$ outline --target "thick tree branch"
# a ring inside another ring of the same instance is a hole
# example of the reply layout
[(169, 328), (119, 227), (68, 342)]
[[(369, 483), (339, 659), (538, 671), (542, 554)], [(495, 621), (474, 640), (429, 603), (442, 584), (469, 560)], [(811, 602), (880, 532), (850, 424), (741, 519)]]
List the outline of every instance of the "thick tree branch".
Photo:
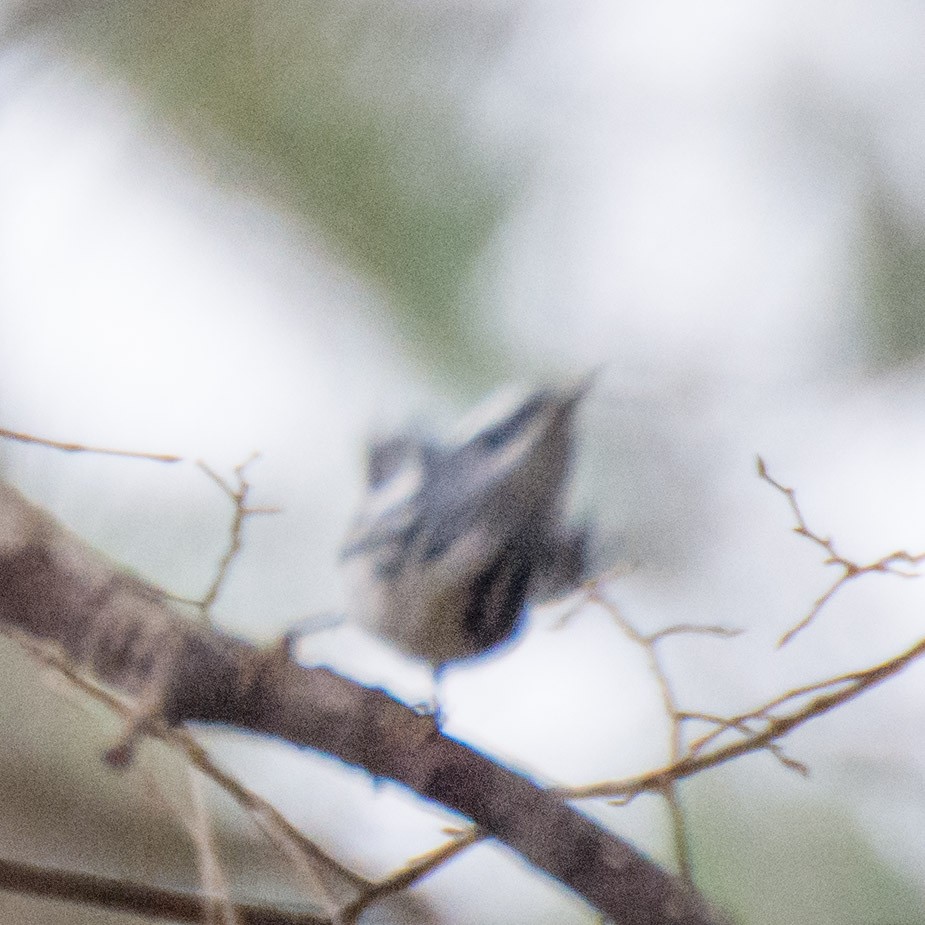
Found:
[(55, 644), (103, 680), (138, 697), (140, 725), (149, 717), (173, 724), (192, 722), (219, 723), (263, 733), (319, 750), (401, 784), (468, 817), (480, 827), (571, 888), (621, 925), (709, 925), (718, 921), (696, 892), (615, 836), (610, 835), (552, 793), (440, 733), (432, 717), (418, 715), (381, 691), (367, 689), (326, 669), (299, 667), (278, 651), (263, 650), (177, 616), (159, 591), (117, 569), (8, 486), (0, 484), (0, 621)]

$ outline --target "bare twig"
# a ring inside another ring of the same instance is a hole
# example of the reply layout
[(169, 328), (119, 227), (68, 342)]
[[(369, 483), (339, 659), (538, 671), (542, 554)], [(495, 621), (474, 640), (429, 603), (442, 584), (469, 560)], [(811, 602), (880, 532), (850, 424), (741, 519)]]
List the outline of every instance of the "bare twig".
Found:
[(186, 603), (191, 603), (199, 609), (203, 619), (208, 622), (212, 607), (220, 592), (231, 566), (241, 547), (243, 525), (246, 518), (251, 515), (277, 513), (280, 509), (272, 507), (251, 507), (246, 503), (252, 486), (245, 477), (245, 469), (260, 456), (256, 453), (233, 469), (237, 484), (233, 486), (214, 471), (202, 460), (196, 461), (199, 468), (215, 482), (231, 501), (234, 507), (234, 513), (229, 532), (229, 543), (218, 564), (213, 580), (203, 597), (197, 601), (182, 601)]
[[(684, 753), (683, 740), (683, 724), (689, 715), (680, 710), (668, 675), (661, 661), (658, 650), (659, 643), (669, 637), (683, 635), (708, 635), (724, 638), (734, 637), (742, 631), (717, 625), (675, 624), (645, 635), (631, 625), (614, 603), (605, 596), (602, 589), (613, 576), (607, 574), (584, 583), (576, 601), (555, 624), (559, 629), (575, 616), (588, 602), (602, 606), (630, 640), (645, 651), (649, 669), (658, 686), (665, 713), (670, 723), (669, 761), (672, 765), (681, 760)], [(665, 777), (657, 788), (666, 802), (673, 834), (676, 862), (683, 879), (693, 886), (693, 874), (686, 821), (675, 780)], [(630, 802), (631, 796), (622, 801), (619, 797), (616, 802)]]
[[(740, 732), (744, 736), (753, 735), (755, 731), (747, 721), (737, 717), (728, 718), (708, 713), (700, 713), (686, 712), (681, 714), (681, 719), (686, 722), (697, 721), (709, 723), (717, 727), (717, 732), (732, 730)], [(776, 758), (785, 768), (798, 772), (804, 777), (809, 775), (809, 769), (807, 765), (787, 755), (779, 743), (771, 742), (766, 746), (766, 750)], [(695, 741), (689, 745), (689, 754), (695, 754), (702, 751), (706, 743), (705, 737)]]
[(806, 538), (822, 549), (826, 555), (823, 564), (839, 566), (841, 574), (814, 602), (809, 612), (780, 638), (777, 646), (784, 646), (814, 621), (823, 608), (845, 584), (862, 575), (874, 573), (890, 574), (906, 578), (920, 577), (917, 571), (903, 571), (895, 566), (905, 564), (914, 568), (925, 561), (925, 553), (914, 554), (904, 550), (898, 550), (868, 564), (860, 564), (843, 556), (837, 551), (831, 538), (824, 537), (809, 528), (796, 499), (795, 490), (775, 480), (769, 473), (760, 455), (757, 459), (758, 476), (786, 497), (796, 522), (793, 532)]
[(722, 638), (733, 638), (742, 634), (743, 630), (715, 625), (681, 624), (669, 626), (650, 634), (647, 638), (653, 643), (674, 635), (707, 635)]
[[(291, 825), (275, 807), (217, 766), (194, 737), (184, 729), (169, 727), (156, 720), (146, 729), (146, 733), (183, 752), (189, 763), (224, 789), (248, 813), (271, 843), (283, 854), (302, 876), (313, 900), (322, 904), (331, 920), (339, 925), (349, 925), (370, 905), (406, 889), (469, 847), (487, 837), (475, 827), (459, 830), (451, 839), (432, 851), (411, 860), (401, 868), (377, 882), (369, 881), (341, 865)], [(74, 688), (86, 694), (127, 719), (134, 715), (135, 707), (100, 685), (74, 665), (67, 657), (55, 649), (13, 629), (3, 628), (3, 633), (14, 639), (43, 666), (66, 680)], [(333, 878), (341, 890), (349, 888), (358, 894), (337, 912), (337, 904), (325, 882)]]
[(315, 749), (379, 778), (386, 778), (473, 821), (538, 868), (562, 882), (604, 913), (618, 919), (631, 908), (638, 923), (708, 925), (717, 918), (697, 892), (645, 856), (628, 841), (610, 832), (522, 774), (443, 734), (432, 717), (421, 716), (383, 691), (361, 685), (326, 668), (303, 666), (223, 632), (185, 620), (140, 581), (118, 581), (118, 569), (7, 485), (0, 485), (0, 620), (55, 645), (94, 676), (136, 698), (156, 686), (164, 722), (215, 724), (288, 741), (295, 747)]
[[(62, 653), (14, 630), (8, 632), (39, 662), (67, 680), (71, 685), (115, 711), (126, 719), (129, 728), (119, 746), (106, 752), (111, 764), (114, 756), (133, 752), (135, 740), (141, 735), (150, 734), (181, 750), (193, 767), (210, 777), (230, 794), (254, 820), (263, 833), (300, 873), (313, 899), (321, 899), (332, 913), (335, 903), (324, 882), (333, 876), (340, 883), (340, 889), (362, 890), (370, 886), (367, 881), (340, 865), (299, 832), (272, 806), (215, 765), (197, 741), (182, 729), (168, 727), (162, 723), (158, 708), (140, 711), (138, 706), (114, 695), (78, 668)], [(228, 549), (220, 561), (216, 574), (205, 597), (189, 603), (207, 615), (241, 546), (241, 532), (245, 518), (252, 513), (270, 513), (273, 509), (249, 507), (246, 503), (250, 485), (244, 476), (244, 470), (254, 457), (234, 469), (238, 484), (234, 488), (202, 462), (200, 466), (232, 500), (235, 510)], [(225, 890), (213, 890), (208, 884), (217, 885), (215, 858), (209, 858), (202, 835), (208, 825), (203, 805), (195, 835), (204, 869), (209, 875), (205, 882), (204, 899), (212, 920), (219, 914), (226, 922), (233, 913), (227, 900), (220, 900)]]
[(7, 429), (0, 428), (0, 438), (8, 439), (13, 441), (38, 445), (70, 453), (82, 452), (100, 455), (109, 455), (129, 458), (142, 459), (166, 463), (173, 463), (182, 461), (183, 457), (170, 454), (158, 454), (92, 446), (78, 443), (57, 441)]
[[(591, 599), (605, 608), (627, 637), (645, 650), (650, 671), (658, 686), (665, 713), (670, 723), (669, 760), (672, 764), (681, 758), (683, 745), (683, 728), (675, 695), (667, 674), (661, 662), (657, 648), (658, 641), (668, 635), (666, 631), (650, 636), (641, 633), (631, 625), (612, 603), (595, 590)], [(676, 781), (667, 780), (661, 791), (667, 805), (672, 828), (676, 860), (680, 873), (688, 882), (693, 883), (693, 872), (690, 855), (689, 840), (686, 820), (677, 790)]]
[[(115, 911), (120, 910), (152, 919), (158, 918), (174, 922), (202, 923), (202, 897), (194, 893), (167, 889), (120, 879), (57, 869), (0, 859), (0, 889), (29, 895), (79, 902)], [(306, 911), (256, 904), (238, 903), (234, 909), (244, 925), (330, 925), (325, 919)]]
[[(664, 767), (632, 778), (571, 788), (560, 788), (557, 792), (569, 799), (600, 797), (613, 798), (625, 802), (644, 792), (661, 792), (667, 781), (678, 781), (745, 755), (762, 750), (804, 724), (858, 697), (870, 688), (897, 674), (913, 662), (925, 656), (925, 638), (905, 651), (870, 668), (845, 674), (792, 690), (749, 712), (725, 721), (725, 728), (733, 728), (750, 720), (760, 720), (765, 727), (741, 740), (705, 753), (691, 750), (680, 760)], [(806, 704), (781, 715), (774, 715), (772, 711), (783, 704), (806, 697), (812, 697)], [(702, 741), (694, 746), (702, 750)]]
[[(367, 889), (368, 881), (341, 865), (291, 824), (275, 807), (218, 766), (198, 741), (187, 730), (168, 726), (159, 719), (153, 719), (146, 728), (145, 732), (182, 752), (190, 763), (226, 791), (254, 820), (258, 826), (279, 849), (306, 875), (313, 887), (325, 875), (358, 890)], [(0, 632), (13, 639), (41, 665), (68, 681), (74, 688), (86, 694), (127, 720), (135, 716), (136, 706), (102, 686), (78, 667), (57, 648), (38, 641), (26, 634), (3, 625)]]
[(186, 822), (196, 848), (202, 886), (204, 919), (207, 925), (242, 925), (230, 897), (228, 885), (215, 845), (211, 823), (203, 791), (202, 780), (190, 764), (186, 768), (193, 808), (192, 818)]
[(338, 925), (352, 925), (363, 911), (372, 904), (406, 889), (469, 847), (488, 837), (486, 833), (473, 826), (457, 832), (451, 839), (432, 851), (409, 860), (404, 866), (387, 877), (367, 887), (352, 901), (342, 908), (337, 919)]
[[(291, 826), (276, 809), (229, 777), (220, 772), (209, 774), (231, 792), (249, 813), (268, 839), (298, 871), (312, 897), (323, 904), (329, 917), (336, 919), (336, 903), (326, 881), (333, 875), (338, 879), (342, 888), (346, 885), (356, 889), (366, 889), (369, 882), (341, 866)], [(233, 470), (237, 485), (233, 486), (203, 461), (196, 461), (199, 468), (223, 491), (233, 504), (234, 512), (229, 531), (229, 543), (217, 566), (213, 579), (205, 595), (199, 600), (172, 598), (197, 608), (205, 622), (209, 622), (211, 609), (242, 546), (242, 533), (245, 520), (249, 515), (279, 512), (277, 508), (248, 506), (247, 501), (252, 486), (245, 476), (245, 469), (260, 456), (256, 452)], [(192, 762), (194, 754), (200, 767), (212, 764), (196, 742), (191, 737), (185, 744), (188, 757)]]
[[(633, 778), (556, 791), (566, 799), (602, 797), (625, 803), (644, 791), (662, 794), (669, 809), (679, 867), (685, 880), (692, 882), (686, 822), (676, 786), (680, 780), (753, 752), (765, 750), (788, 768), (807, 774), (806, 766), (786, 755), (778, 741), (806, 722), (846, 703), (925, 655), (925, 639), (891, 659), (874, 666), (795, 688), (752, 710), (729, 718), (681, 710), (660, 656), (659, 644), (668, 637), (696, 633), (727, 638), (738, 632), (721, 626), (674, 625), (646, 635), (631, 625), (595, 583), (586, 587), (584, 599), (605, 607), (628, 638), (644, 649), (671, 725), (670, 752), (667, 766)], [(469, 846), (489, 836), (474, 825), (427, 854), (416, 858), (379, 882), (369, 882), (338, 865), (290, 826), (275, 809), (218, 769), (188, 732), (169, 727), (154, 714), (145, 719), (144, 730), (183, 750), (191, 764), (211, 776), (247, 809), (273, 842), (293, 858), (312, 883), (312, 895), (325, 894), (326, 913), (335, 925), (351, 925), (369, 905), (408, 887)], [(838, 554), (832, 540), (811, 532), (797, 504), (794, 491), (773, 480), (759, 458), (759, 475), (786, 496), (798, 524), (794, 529), (826, 552), (826, 564), (838, 565), (843, 573), (815, 603), (811, 612), (781, 639), (782, 645), (810, 623), (843, 584), (863, 573), (878, 572), (914, 577), (897, 566), (918, 566), (925, 558), (902, 550), (862, 566)], [(242, 523), (249, 514), (271, 512), (269, 508), (252, 508), (246, 503), (250, 486), (243, 473), (250, 460), (235, 468), (236, 487), (201, 463), (204, 472), (218, 484), (235, 506), (228, 547), (205, 596), (195, 604), (206, 618), (241, 547)], [(64, 655), (17, 632), (10, 632), (47, 667), (54, 667), (82, 689), (130, 720), (139, 710), (97, 685)], [(359, 893), (342, 905), (324, 891), (321, 877), (334, 875)], [(251, 911), (238, 906), (244, 921), (292, 921), (291, 917), (273, 910)], [(715, 727), (685, 747), (685, 723), (705, 722)], [(213, 867), (216, 859), (205, 834), (199, 841), (205, 868)], [(217, 906), (229, 922), (233, 907), (223, 887), (217, 893), (226, 897)], [(215, 880), (214, 871), (204, 879), (208, 895)], [(718, 741), (728, 733), (739, 738), (723, 746)], [(141, 888), (125, 883), (124, 895)], [(125, 909), (124, 898), (116, 901), (114, 906)], [(5, 870), (0, 864), (0, 887)], [(119, 881), (113, 893), (120, 896)]]
[[(737, 635), (740, 631), (720, 626), (706, 626), (691, 624), (680, 624), (667, 627), (650, 634), (643, 634), (628, 622), (616, 606), (604, 596), (599, 583), (587, 587), (587, 600), (604, 608), (628, 638), (645, 651), (650, 671), (658, 686), (665, 713), (670, 723), (669, 761), (672, 765), (681, 760), (684, 753), (683, 728), (686, 716), (680, 709), (666, 670), (661, 662), (658, 646), (661, 641), (672, 636), (698, 634), (703, 634), (727, 638)], [(693, 885), (693, 875), (686, 819), (674, 779), (665, 778), (659, 789), (666, 802), (671, 822), (677, 864), (682, 877)]]

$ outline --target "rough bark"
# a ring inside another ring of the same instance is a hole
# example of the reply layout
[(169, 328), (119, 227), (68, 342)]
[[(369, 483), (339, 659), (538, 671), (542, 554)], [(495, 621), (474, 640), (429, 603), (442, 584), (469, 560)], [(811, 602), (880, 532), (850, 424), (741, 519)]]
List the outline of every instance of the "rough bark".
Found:
[(195, 623), (176, 614), (158, 590), (130, 576), (78, 539), (10, 487), (0, 483), (0, 621), (55, 644), (106, 682), (138, 697), (141, 716), (146, 710), (171, 723), (216, 723), (265, 734), (328, 753), (377, 777), (387, 778), (462, 814), (541, 869), (575, 890), (620, 925), (715, 925), (719, 921), (698, 894), (625, 841), (605, 831), (560, 798), (474, 750), (442, 734), (431, 717), (418, 715), (380, 690), (368, 689), (325, 668), (305, 668), (290, 662), (279, 651), (262, 649)]

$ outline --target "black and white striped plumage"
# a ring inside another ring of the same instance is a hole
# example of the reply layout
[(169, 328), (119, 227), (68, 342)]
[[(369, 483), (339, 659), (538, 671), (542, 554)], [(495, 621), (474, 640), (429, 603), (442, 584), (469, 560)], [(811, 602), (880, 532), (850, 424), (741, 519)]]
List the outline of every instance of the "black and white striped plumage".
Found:
[(353, 619), (407, 654), (424, 660), (436, 667), (488, 651), (510, 638), (519, 626), (525, 604), (573, 588), (584, 570), (584, 533), (567, 533), (562, 524), (562, 497), (570, 463), (574, 411), (588, 384), (569, 389), (544, 389), (515, 400), (510, 395), (484, 403), (456, 437), (438, 443), (403, 436), (374, 443), (369, 450), (366, 498), (341, 552), (353, 593)]

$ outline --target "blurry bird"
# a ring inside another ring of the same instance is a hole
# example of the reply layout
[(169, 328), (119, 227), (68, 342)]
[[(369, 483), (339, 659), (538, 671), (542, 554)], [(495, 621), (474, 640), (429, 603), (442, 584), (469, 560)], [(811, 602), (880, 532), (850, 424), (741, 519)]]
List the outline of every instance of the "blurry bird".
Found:
[(475, 410), (451, 439), (439, 442), (405, 435), (372, 442), (367, 458), (367, 494), (341, 552), (352, 595), (352, 620), (410, 656), (424, 660), (437, 671), (448, 663), (486, 653), (514, 636), (527, 605), (572, 590), (585, 574), (587, 531), (567, 529), (563, 523), (563, 495), (572, 455), (574, 414), (591, 381), (587, 378), (571, 388), (537, 390), (529, 394), (495, 396)]

